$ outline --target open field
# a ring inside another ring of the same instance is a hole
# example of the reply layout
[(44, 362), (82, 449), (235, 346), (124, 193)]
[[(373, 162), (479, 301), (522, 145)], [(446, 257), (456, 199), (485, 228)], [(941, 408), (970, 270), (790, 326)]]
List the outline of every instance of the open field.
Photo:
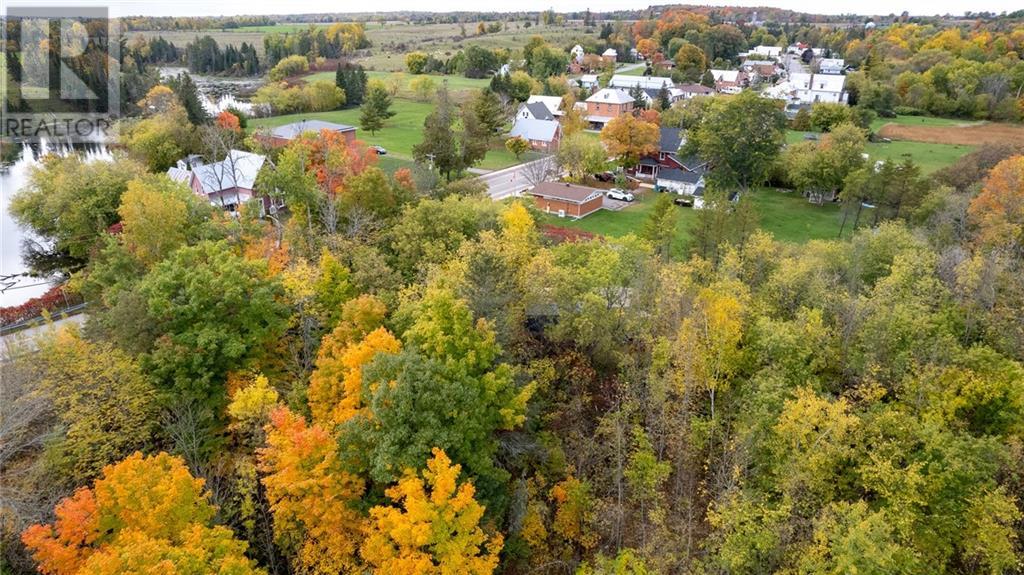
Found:
[(872, 123), (870, 128), (873, 132), (877, 132), (883, 127), (890, 124), (905, 126), (951, 127), (955, 127), (975, 125), (981, 123), (974, 121), (961, 119), (943, 118), (928, 116), (915, 116), (901, 115), (894, 118), (876, 118)]
[[(449, 90), (455, 95), (466, 95), (469, 91), (481, 89), (489, 85), (490, 79), (473, 79), (458, 75), (427, 75), (439, 88), (443, 81), (447, 81)], [(400, 99), (416, 100), (409, 87), (411, 80), (416, 76), (403, 72), (367, 71), (367, 78), (372, 79), (379, 79), (387, 83), (397, 82), (399, 86), (396, 96)], [(335, 78), (335, 71), (313, 73), (302, 78), (305, 81), (326, 80), (333, 82)]]
[[(952, 164), (962, 156), (974, 150), (975, 146), (955, 144), (905, 141), (900, 140), (889, 143), (875, 142), (869, 142), (865, 149), (872, 161), (885, 160), (891, 160), (899, 162), (909, 158), (921, 167), (923, 173), (928, 174)], [(791, 130), (786, 132), (786, 144), (792, 144), (803, 141), (807, 133)], [(815, 134), (820, 138), (822, 134)]]
[[(405, 69), (404, 55), (409, 52), (422, 51), (434, 54), (443, 59), (470, 45), (476, 45), (487, 48), (520, 49), (533, 35), (540, 35), (553, 44), (567, 49), (579, 40), (595, 34), (594, 28), (589, 32), (578, 22), (560, 26), (538, 26), (524, 27), (525, 21), (507, 22), (507, 29), (492, 34), (476, 35), (477, 23), (415, 24), (391, 20), (382, 26), (378, 21), (365, 23), (367, 37), (373, 45), (354, 59), (370, 70), (401, 71)], [(233, 29), (136, 31), (129, 33), (129, 37), (139, 34), (148, 38), (160, 36), (182, 48), (199, 36), (210, 35), (222, 46), (230, 44), (238, 47), (244, 42), (256, 45), (259, 54), (263, 54), (263, 37), (271, 32), (284, 33), (293, 32), (307, 28), (311, 24), (297, 23), (243, 27)], [(319, 23), (314, 26), (329, 26), (329, 23)]]
[[(800, 243), (816, 239), (833, 239), (837, 237), (840, 224), (840, 210), (837, 204), (818, 205), (810, 203), (794, 192), (772, 189), (761, 189), (752, 193), (759, 220), (759, 227), (773, 234), (777, 240)], [(648, 190), (632, 205), (620, 211), (601, 210), (580, 220), (574, 220), (541, 213), (539, 222), (548, 224), (582, 230), (596, 234), (617, 237), (639, 233), (653, 208), (658, 193)], [(697, 210), (680, 207), (673, 250), (677, 258), (684, 255), (690, 231), (697, 221)]]
[[(359, 129), (357, 138), (369, 144), (382, 146), (388, 150), (388, 155), (384, 158), (408, 161), (412, 161), (412, 148), (422, 140), (422, 129), (424, 120), (433, 108), (432, 104), (401, 99), (396, 99), (392, 107), (396, 115), (387, 121), (384, 128), (374, 135)], [(274, 127), (306, 119), (315, 119), (358, 126), (360, 113), (358, 107), (335, 111), (297, 114), (251, 119), (250, 124), (253, 128), (262, 127)], [(486, 158), (477, 167), (487, 169), (499, 169), (519, 163), (504, 147), (502, 138), (496, 137)], [(527, 161), (535, 156), (529, 152), (519, 161)]]
[(984, 122), (961, 125), (913, 125), (892, 123), (884, 126), (877, 132), (880, 136), (897, 140), (905, 140), (918, 142), (969, 145), (977, 145), (1010, 142), (1024, 142), (1024, 125), (1003, 123)]

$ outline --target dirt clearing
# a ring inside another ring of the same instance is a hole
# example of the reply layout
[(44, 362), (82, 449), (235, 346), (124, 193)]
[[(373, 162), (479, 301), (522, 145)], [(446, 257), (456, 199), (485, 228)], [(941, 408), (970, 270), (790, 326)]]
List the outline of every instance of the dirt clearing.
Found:
[(884, 125), (878, 132), (880, 136), (893, 139), (942, 144), (975, 145), (998, 143), (1019, 142), (1024, 143), (1024, 125), (986, 122), (961, 126), (911, 126), (892, 123)]

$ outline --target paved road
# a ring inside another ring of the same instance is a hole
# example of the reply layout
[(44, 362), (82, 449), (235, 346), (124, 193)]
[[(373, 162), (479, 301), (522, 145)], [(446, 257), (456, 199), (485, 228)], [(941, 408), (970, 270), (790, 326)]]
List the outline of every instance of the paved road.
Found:
[(532, 175), (545, 170), (555, 170), (554, 156), (547, 156), (540, 159), (481, 175), (479, 179), (488, 185), (490, 197), (494, 200), (500, 200), (517, 195), (526, 190), (533, 187), (532, 181), (538, 181)]
[(34, 351), (37, 347), (36, 338), (52, 330), (56, 330), (65, 325), (74, 324), (83, 325), (86, 319), (86, 314), (80, 313), (66, 317), (54, 317), (52, 323), (44, 323), (12, 333), (0, 336), (0, 349), (4, 353), (8, 353), (15, 349), (22, 351)]

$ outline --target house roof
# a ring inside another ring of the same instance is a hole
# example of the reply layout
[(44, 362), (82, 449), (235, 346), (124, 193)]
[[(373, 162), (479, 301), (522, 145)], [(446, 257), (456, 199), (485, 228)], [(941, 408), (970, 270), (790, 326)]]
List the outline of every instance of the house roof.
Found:
[(842, 75), (824, 74), (792, 73), (789, 79), (790, 83), (798, 89), (825, 92), (842, 92), (844, 88), (846, 77)]
[(541, 102), (529, 102), (529, 101), (522, 105), (530, 112), (534, 119), (541, 120), (552, 120), (555, 118), (548, 107)]
[(579, 82), (582, 83), (598, 83), (598, 76), (595, 74), (585, 74), (580, 77)]
[(525, 103), (530, 104), (540, 103), (544, 105), (552, 115), (558, 115), (562, 104), (562, 97), (556, 96), (531, 95)]
[(314, 132), (318, 133), (323, 130), (342, 132), (354, 131), (357, 129), (353, 126), (318, 120), (304, 120), (288, 124), (274, 128), (271, 132), (272, 135), (280, 138), (293, 139), (306, 132)]
[(554, 140), (560, 127), (557, 121), (549, 120), (542, 120), (522, 118), (517, 119), (510, 132), (510, 136), (515, 137), (521, 137), (530, 141), (550, 142)]
[(603, 88), (585, 100), (588, 102), (617, 104), (625, 104), (635, 101), (626, 91), (615, 88)]
[(684, 93), (695, 94), (714, 94), (714, 89), (704, 86), (700, 84), (690, 83), (682, 84), (677, 87)]
[(739, 74), (739, 70), (718, 70), (712, 69), (711, 72), (716, 82), (728, 82), (733, 83), (738, 81)]
[(596, 189), (577, 185), (560, 182), (541, 182), (534, 187), (531, 191), (531, 195), (545, 198), (554, 199), (576, 204), (582, 204), (602, 196), (601, 191)]
[(237, 150), (231, 150), (226, 158), (221, 161), (197, 167), (192, 171), (202, 186), (203, 191), (208, 194), (233, 188), (252, 189), (259, 172), (265, 161), (265, 156)]
[(702, 173), (707, 164), (707, 163), (695, 155), (692, 155), (681, 158), (677, 158), (680, 164), (687, 170), (693, 172), (698, 172)]
[(613, 56), (613, 57), (617, 56), (617, 50), (616, 50), (612, 48), (607, 48), (602, 55), (605, 56)]
[(703, 178), (703, 174), (674, 168), (662, 168), (658, 173), (658, 179), (663, 180), (686, 183), (692, 184), (696, 184)]
[(632, 88), (638, 86), (643, 89), (650, 89), (657, 90), (664, 86), (667, 88), (675, 86), (670, 77), (652, 77), (625, 75), (614, 75), (609, 82), (609, 87), (628, 88)]
[(676, 154), (685, 139), (683, 130), (679, 128), (666, 128), (660, 128), (660, 152)]
[(169, 167), (166, 173), (167, 175), (172, 181), (185, 183), (189, 181), (191, 177), (191, 173), (189, 170), (177, 167)]

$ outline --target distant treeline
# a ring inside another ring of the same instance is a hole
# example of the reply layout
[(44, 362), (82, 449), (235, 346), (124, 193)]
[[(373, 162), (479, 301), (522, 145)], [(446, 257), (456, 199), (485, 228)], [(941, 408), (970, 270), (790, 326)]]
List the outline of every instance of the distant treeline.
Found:
[(357, 50), (369, 47), (370, 43), (366, 37), (364, 25), (360, 23), (336, 23), (328, 27), (311, 26), (303, 30), (287, 33), (272, 33), (264, 36), (264, 48), (268, 66), (272, 66), (285, 57), (293, 55), (300, 55), (312, 58), (322, 57), (331, 59), (352, 54)]
[(276, 18), (269, 16), (242, 16), (220, 17), (150, 17), (141, 16), (121, 18), (121, 24), (124, 30), (131, 31), (172, 30), (197, 30), (230, 29), (251, 26), (267, 26), (275, 24)]
[(260, 62), (255, 46), (244, 42), (237, 48), (229, 43), (222, 50), (211, 36), (202, 36), (186, 46), (184, 53), (185, 62), (191, 72), (207, 74), (255, 75), (261, 72)]

